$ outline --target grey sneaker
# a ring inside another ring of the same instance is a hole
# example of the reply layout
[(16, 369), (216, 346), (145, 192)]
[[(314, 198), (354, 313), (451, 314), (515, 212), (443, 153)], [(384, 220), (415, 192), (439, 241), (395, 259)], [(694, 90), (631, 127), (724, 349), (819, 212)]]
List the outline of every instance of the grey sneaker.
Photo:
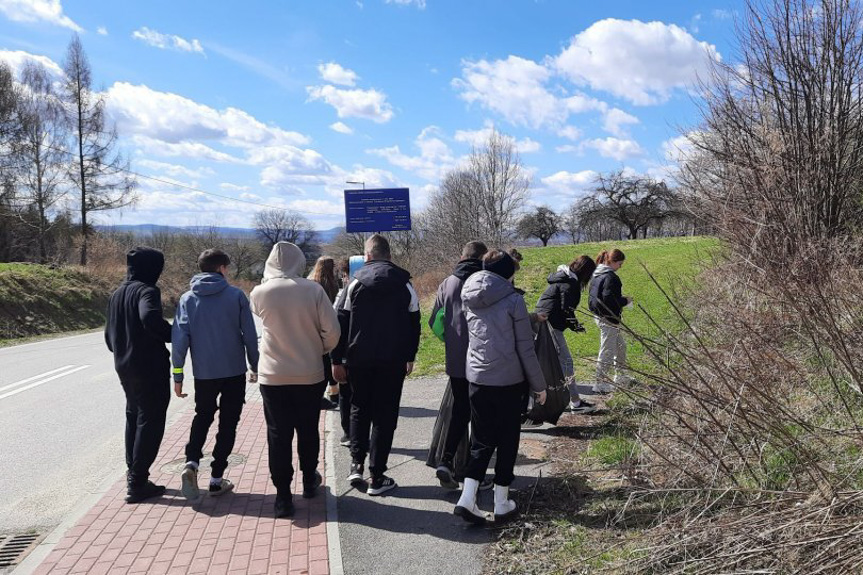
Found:
[(186, 465), (181, 475), (181, 494), (188, 500), (196, 500), (200, 495), (197, 478), (197, 469), (191, 465)]
[(441, 487), (448, 489), (458, 489), (459, 485), (454, 476), (451, 467), (447, 463), (443, 462), (436, 468), (436, 476), (439, 480)]
[(350, 438), (347, 434), (343, 434), (341, 437), (339, 442), (341, 446), (350, 447)]
[(350, 472), (347, 478), (348, 482), (354, 487), (357, 487), (362, 484), (364, 477), (364, 465), (361, 463), (351, 463)]

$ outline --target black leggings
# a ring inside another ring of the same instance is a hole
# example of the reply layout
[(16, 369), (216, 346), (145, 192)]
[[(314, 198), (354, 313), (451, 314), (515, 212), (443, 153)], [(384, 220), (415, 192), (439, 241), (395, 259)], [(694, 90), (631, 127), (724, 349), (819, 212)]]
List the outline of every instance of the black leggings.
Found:
[(497, 452), (494, 481), (496, 485), (509, 486), (514, 478), (514, 468), (518, 452), (523, 384), (500, 387), (470, 383), (469, 395), (470, 399), (472, 432), (471, 437), (471, 458), (464, 476), (481, 481), (484, 477), (493, 453)]

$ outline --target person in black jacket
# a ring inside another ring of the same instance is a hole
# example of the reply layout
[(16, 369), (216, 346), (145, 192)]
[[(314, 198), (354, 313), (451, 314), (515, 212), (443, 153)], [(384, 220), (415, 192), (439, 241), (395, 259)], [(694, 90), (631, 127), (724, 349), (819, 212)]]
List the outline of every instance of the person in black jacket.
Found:
[(364, 252), (365, 262), (345, 291), (337, 309), (341, 332), (339, 344), (331, 353), (334, 378), (340, 382), (349, 380), (352, 390), (350, 437), (352, 462), (348, 479), (355, 488), (363, 482), (365, 456), (369, 454), (372, 481), (366, 492), (370, 495), (379, 495), (396, 487), (396, 482), (384, 474), (398, 420), (399, 407), (404, 378), (412, 372), (420, 338), (420, 314), (418, 297), (411, 284), (409, 272), (392, 263), (389, 243), (383, 236), (376, 234), (365, 241)]
[(589, 310), (595, 314), (595, 320), (600, 330), (600, 347), (597, 361), (596, 378), (593, 390), (598, 393), (609, 393), (614, 390), (609, 374), (611, 367), (615, 369), (614, 383), (620, 383), (628, 379), (624, 372), (626, 365), (626, 345), (620, 329), (620, 324), (623, 308), (632, 302), (631, 298), (622, 295), (622, 283), (616, 273), (624, 263), (625, 255), (618, 248), (610, 251), (602, 251), (596, 258), (597, 267), (590, 285), (589, 298)]
[(576, 413), (588, 413), (596, 410), (595, 405), (581, 399), (578, 394), (577, 385), (574, 379), (574, 363), (563, 332), (567, 328), (577, 332), (583, 332), (584, 328), (579, 322), (575, 313), (580, 301), (580, 293), (589, 283), (596, 266), (590, 257), (583, 255), (574, 260), (568, 265), (560, 265), (557, 270), (548, 276), (548, 286), (538, 301), (535, 311), (546, 316), (557, 344), (559, 358), (564, 375), (569, 381), (570, 400), (569, 411)]
[(114, 355), (115, 368), (126, 396), (125, 452), (127, 468), (127, 502), (134, 503), (164, 494), (165, 488), (149, 481), (149, 469), (156, 458), (165, 429), (166, 413), (170, 398), (170, 354), (165, 344), (171, 341), (171, 326), (163, 317), (160, 290), (155, 286), (164, 266), (164, 256), (160, 251), (145, 247), (135, 247), (127, 253), (127, 278), (111, 296), (108, 307), (105, 340), (108, 348)]

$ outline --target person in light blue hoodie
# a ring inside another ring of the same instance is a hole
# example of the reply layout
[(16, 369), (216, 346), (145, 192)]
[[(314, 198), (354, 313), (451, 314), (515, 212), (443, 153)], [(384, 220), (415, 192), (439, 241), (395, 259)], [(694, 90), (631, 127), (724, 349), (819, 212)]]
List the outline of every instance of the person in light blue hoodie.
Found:
[(190, 290), (182, 295), (178, 304), (172, 329), (172, 357), (175, 394), (184, 399), (188, 394), (183, 392), (183, 370), (188, 350), (191, 354), (195, 381), (195, 414), (185, 452), (187, 462), (181, 477), (181, 492), (188, 500), (199, 497), (197, 474), (204, 444), (216, 411), (220, 411), (209, 489), (209, 495), (221, 495), (234, 489), (233, 482), (223, 477), (236, 437), (236, 431), (245, 399), (247, 362), (249, 367), (249, 383), (256, 382), (259, 356), (257, 334), (248, 299), (242, 290), (229, 284), (225, 276), (230, 264), (229, 256), (219, 249), (208, 249), (198, 257), (198, 267), (202, 271), (190, 280)]

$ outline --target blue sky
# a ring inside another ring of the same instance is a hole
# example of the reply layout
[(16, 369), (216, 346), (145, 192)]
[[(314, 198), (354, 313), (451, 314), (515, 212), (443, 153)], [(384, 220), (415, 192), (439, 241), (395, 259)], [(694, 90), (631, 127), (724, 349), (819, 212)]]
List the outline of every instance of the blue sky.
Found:
[[(101, 223), (250, 226), (257, 204), (301, 210), (320, 229), (343, 225), (343, 189), (347, 180), (365, 181), (368, 187), (410, 187), (413, 207), (420, 210), (446, 170), (455, 168), (492, 127), (513, 137), (534, 183), (531, 203), (563, 209), (587, 189), (596, 173), (621, 168), (665, 178), (672, 171), (681, 134), (698, 126), (692, 86), (714, 58), (727, 62), (734, 52), (734, 14), (741, 10), (740, 2), (577, 2), (573, 0), (521, 0), (490, 2), (443, 0), (322, 0), (302, 2), (95, 2), (84, 0), (0, 0), (0, 57), (17, 69), (28, 59), (36, 59), (58, 72), (71, 34), (78, 31), (91, 63), (97, 88), (105, 91), (109, 110), (121, 135), (121, 146), (138, 172), (187, 187), (141, 179), (137, 207), (99, 215)], [(242, 203), (194, 192), (190, 187), (250, 202)]]

